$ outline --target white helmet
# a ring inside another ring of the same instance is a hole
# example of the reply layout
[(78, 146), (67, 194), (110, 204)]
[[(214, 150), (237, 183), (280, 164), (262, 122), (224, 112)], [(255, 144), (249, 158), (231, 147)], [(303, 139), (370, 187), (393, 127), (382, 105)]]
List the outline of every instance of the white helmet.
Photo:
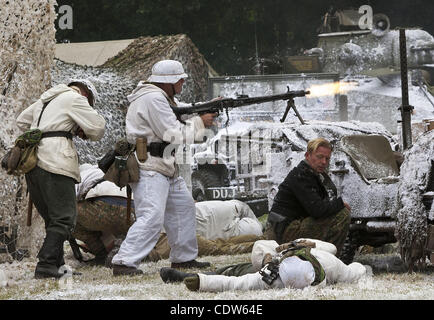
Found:
[(296, 256), (290, 256), (282, 261), (279, 266), (279, 275), (286, 288), (292, 288), (301, 289), (306, 287), (310, 285), (314, 282), (315, 278), (315, 272), (313, 267), (311, 263), (307, 261), (302, 260)]
[(182, 64), (180, 62), (173, 60), (163, 60), (154, 64), (152, 68), (152, 72), (151, 76), (147, 80), (148, 82), (163, 83), (169, 83), (173, 84), (179, 81), (181, 79), (189, 77), (184, 71)]
[(92, 106), (94, 106), (95, 101), (99, 100), (98, 99), (98, 93), (95, 87), (92, 82), (87, 79), (71, 79), (68, 84), (68, 86), (70, 86), (79, 83), (83, 85), (89, 90), (92, 95), (89, 100), (89, 104)]

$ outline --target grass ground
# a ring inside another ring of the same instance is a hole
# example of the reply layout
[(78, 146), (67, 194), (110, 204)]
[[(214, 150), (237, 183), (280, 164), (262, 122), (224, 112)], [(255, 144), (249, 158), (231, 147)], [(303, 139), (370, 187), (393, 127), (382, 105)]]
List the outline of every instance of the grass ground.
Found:
[[(8, 286), (0, 289), (0, 299), (23, 300), (121, 300), (248, 300), (394, 300), (434, 300), (434, 274), (432, 265), (426, 271), (417, 273), (375, 272), (373, 276), (362, 279), (357, 283), (349, 284), (342, 283), (328, 286), (324, 288), (311, 287), (300, 290), (289, 289), (254, 291), (243, 292), (235, 291), (220, 293), (201, 293), (189, 291), (183, 283), (171, 284), (163, 283), (159, 275), (159, 268), (171, 265), (167, 259), (157, 262), (143, 263), (140, 267), (144, 272), (143, 276), (127, 277), (112, 277), (111, 269), (100, 267), (90, 267), (81, 265), (69, 255), (65, 261), (76, 270), (83, 274), (58, 280), (39, 280), (33, 279), (33, 272), (37, 260), (28, 258), (21, 262), (1, 264), (0, 268), (8, 274), (9, 282)], [(200, 261), (210, 261), (215, 268), (234, 263), (249, 261), (249, 254), (231, 256), (201, 257)], [(383, 255), (365, 255), (356, 256), (355, 261), (359, 260), (365, 263), (396, 258), (393, 254)]]

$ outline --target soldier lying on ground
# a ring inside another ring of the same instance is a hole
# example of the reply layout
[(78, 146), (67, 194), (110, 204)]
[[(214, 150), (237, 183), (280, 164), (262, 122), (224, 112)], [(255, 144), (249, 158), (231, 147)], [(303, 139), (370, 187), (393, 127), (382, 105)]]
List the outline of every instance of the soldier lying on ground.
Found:
[[(104, 173), (96, 166), (85, 164), (79, 167), (82, 182), (76, 186), (76, 190), (78, 202), (78, 213), (76, 226), (73, 235), (76, 239), (84, 242), (89, 252), (95, 255), (95, 259), (89, 263), (99, 265), (105, 265), (107, 259), (109, 267), (112, 258), (119, 248), (121, 240), (127, 233), (130, 226), (134, 221), (134, 217), (131, 218), (131, 222), (127, 224), (126, 195), (126, 188), (121, 190), (114, 184), (108, 181), (103, 181)], [(262, 231), (262, 226), (248, 205), (240, 201), (232, 200), (230, 201), (211, 201), (196, 203), (197, 237), (199, 252), (200, 256), (211, 255), (236, 254), (251, 252), (255, 240), (261, 239)], [(169, 258), (170, 250), (166, 234), (163, 231), (156, 245), (146, 259), (152, 261)], [(119, 241), (114, 241), (117, 237)]]
[(245, 263), (223, 267), (214, 272), (202, 273), (187, 273), (171, 268), (164, 268), (160, 269), (160, 275), (164, 282), (184, 282), (190, 291), (221, 292), (231, 290), (256, 290), (286, 288), (302, 289), (308, 286), (322, 286), (339, 282), (354, 282), (366, 275), (371, 274), (371, 269), (356, 262), (346, 265), (335, 256), (337, 249), (333, 244), (314, 239), (300, 239), (279, 246), (274, 240), (260, 240), (255, 242), (251, 256), (251, 263)]

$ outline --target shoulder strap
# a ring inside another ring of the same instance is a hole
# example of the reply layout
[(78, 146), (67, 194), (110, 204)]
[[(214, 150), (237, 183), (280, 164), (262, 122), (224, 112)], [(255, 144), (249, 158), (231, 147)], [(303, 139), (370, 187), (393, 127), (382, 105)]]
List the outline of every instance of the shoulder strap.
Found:
[[(72, 140), (73, 137), (71, 132), (65, 131), (53, 131), (49, 132), (43, 132), (41, 138), (54, 137), (64, 137), (68, 139)], [(52, 100), (48, 101), (49, 102), (44, 103), (38, 119), (37, 126), (38, 128), (40, 123), (42, 115), (48, 105)]]
[(40, 114), (38, 120), (37, 127), (39, 127), (40, 121), (43, 113), (48, 104), (52, 101), (51, 100), (43, 104), (43, 106)]

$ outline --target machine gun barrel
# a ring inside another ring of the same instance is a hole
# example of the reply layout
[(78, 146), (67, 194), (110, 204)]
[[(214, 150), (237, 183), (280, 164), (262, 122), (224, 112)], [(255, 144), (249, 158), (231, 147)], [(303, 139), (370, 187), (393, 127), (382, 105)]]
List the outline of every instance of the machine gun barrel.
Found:
[(188, 114), (192, 114), (199, 113), (197, 114), (221, 112), (226, 109), (236, 108), (249, 105), (281, 100), (291, 100), (297, 97), (302, 97), (310, 94), (310, 92), (301, 90), (302, 91), (289, 91), (283, 94), (254, 97), (243, 97), (234, 99), (232, 98), (225, 98), (218, 100), (211, 101), (199, 104), (195, 104), (190, 107), (184, 107), (180, 108), (171, 106), (173, 110), (179, 119), (180, 115)]

